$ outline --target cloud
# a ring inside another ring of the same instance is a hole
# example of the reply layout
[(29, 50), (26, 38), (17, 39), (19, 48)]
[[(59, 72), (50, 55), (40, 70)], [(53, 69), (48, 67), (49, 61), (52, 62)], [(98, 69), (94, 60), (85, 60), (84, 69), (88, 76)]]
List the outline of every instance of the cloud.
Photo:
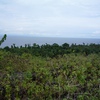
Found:
[(92, 33), (92, 37), (96, 37), (99, 38), (100, 36), (100, 29), (99, 31), (95, 31)]
[[(29, 34), (35, 36), (65, 36), (73, 36), (74, 33), (76, 37), (77, 36), (90, 36), (90, 33), (92, 34), (93, 33), (94, 35), (93, 31), (98, 30), (100, 29), (100, 13), (99, 8), (100, 10), (99, 4), (100, 6), (100, 1), (96, 0), (73, 0), (42, 0), (44, 1), (38, 0), (6, 0), (8, 1), (1, 0), (0, 3), (0, 25), (1, 29), (0, 29), (2, 33), (15, 34)], [(88, 33), (89, 35), (87, 35)]]
[[(87, 31), (88, 29), (90, 30), (96, 28), (100, 28), (100, 24), (99, 26), (100, 21), (96, 22), (96, 20), (92, 18), (93, 19), (85, 18), (77, 18), (69, 17), (71, 18), (61, 17), (50, 17), (40, 18), (34, 19), (30, 19), (26, 17), (22, 17), (21, 19), (21, 17), (16, 20), (16, 18), (10, 19), (8, 20), (10, 21), (2, 21), (2, 28), (4, 31), (5, 32), (9, 34), (20, 34), (18, 35), (27, 34), (32, 35), (33, 33), (33, 37), (35, 34), (35, 36), (39, 34), (39, 36), (63, 36), (61, 35), (65, 36), (69, 36), (67, 35), (71, 36), (72, 34), (72, 37), (75, 32), (76, 34), (76, 35), (82, 36), (81, 33), (83, 33), (84, 29)], [(80, 32), (80, 35), (79, 34)]]

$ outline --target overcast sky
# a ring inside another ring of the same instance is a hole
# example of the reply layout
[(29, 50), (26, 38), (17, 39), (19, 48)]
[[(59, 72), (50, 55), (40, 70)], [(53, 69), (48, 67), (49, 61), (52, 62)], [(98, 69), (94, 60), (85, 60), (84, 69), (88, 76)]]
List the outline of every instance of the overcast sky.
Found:
[(10, 35), (24, 35), (37, 36), (42, 37), (40, 36), (51, 37), (72, 37), (91, 38), (100, 38), (100, 0), (0, 0), (0, 33), (1, 35), (5, 34)]

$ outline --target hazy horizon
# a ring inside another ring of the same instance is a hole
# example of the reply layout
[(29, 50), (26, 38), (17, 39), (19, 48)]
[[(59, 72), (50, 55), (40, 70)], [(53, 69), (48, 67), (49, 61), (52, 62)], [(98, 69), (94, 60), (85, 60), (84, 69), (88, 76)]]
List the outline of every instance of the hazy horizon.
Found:
[[(72, 37), (68, 36), (64, 37), (65, 36), (37, 36), (25, 34), (26, 35), (13, 34), (6, 34), (8, 38), (9, 37), (16, 37), (14, 38), (18, 37), (22, 37), (35, 38), (35, 37), (38, 38), (70, 38), (75, 39), (73, 38), (78, 39), (100, 39), (100, 37), (78, 37), (70, 36)], [(0, 40), (4, 35), (5, 34), (0, 34)]]
[[(38, 37), (24, 36), (18, 36), (8, 35), (6, 41), (4, 41), (4, 42), (0, 47), (2, 47), (9, 46), (9, 47), (14, 44), (17, 46), (25, 46), (25, 44), (28, 44), (33, 45), (35, 43), (41, 45), (43, 45), (47, 43), (47, 44), (51, 44), (51, 45), (55, 43), (59, 44), (60, 45), (65, 44), (63, 43), (67, 43), (71, 45), (72, 43), (75, 44), (84, 44), (82, 43), (88, 44), (95, 43), (96, 44), (100, 44), (100, 39), (94, 38), (70, 38), (62, 37), (64, 38), (56, 37)], [(2, 38), (1, 34), (0, 36), (0, 40)]]

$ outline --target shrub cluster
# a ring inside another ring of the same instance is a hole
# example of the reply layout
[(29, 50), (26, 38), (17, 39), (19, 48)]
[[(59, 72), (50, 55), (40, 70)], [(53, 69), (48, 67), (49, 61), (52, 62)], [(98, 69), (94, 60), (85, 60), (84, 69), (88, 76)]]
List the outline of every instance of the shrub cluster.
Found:
[(72, 54), (65, 54), (62, 56), (60, 55), (53, 58), (47, 57), (40, 57), (34, 56), (29, 53), (24, 53), (21, 55), (19, 55), (4, 51), (0, 51), (0, 100), (99, 100), (100, 96), (100, 55), (94, 54), (90, 54), (87, 56), (84, 55), (71, 53)]

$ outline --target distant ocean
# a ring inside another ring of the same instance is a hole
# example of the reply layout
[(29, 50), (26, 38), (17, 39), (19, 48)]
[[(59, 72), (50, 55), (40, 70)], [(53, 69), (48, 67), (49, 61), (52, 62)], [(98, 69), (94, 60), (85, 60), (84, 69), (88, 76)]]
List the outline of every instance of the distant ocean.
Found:
[[(75, 44), (75, 43), (78, 44), (84, 44), (82, 43), (89, 44), (91, 43), (100, 44), (100, 39), (86, 38), (61, 38), (55, 37), (57, 38), (53, 37), (31, 37), (27, 36), (29, 37), (25, 36), (7, 36), (7, 38), (5, 42), (0, 46), (1, 47), (9, 46), (9, 47), (14, 44), (17, 46), (22, 46), (20, 45), (25, 46), (25, 44), (28, 44), (33, 45), (35, 43), (40, 45), (44, 44), (48, 43), (46, 44), (51, 44), (56, 43), (60, 45), (64, 44), (62, 43), (67, 43), (71, 45), (72, 43)], [(0, 36), (0, 40), (2, 37), (3, 36)]]

